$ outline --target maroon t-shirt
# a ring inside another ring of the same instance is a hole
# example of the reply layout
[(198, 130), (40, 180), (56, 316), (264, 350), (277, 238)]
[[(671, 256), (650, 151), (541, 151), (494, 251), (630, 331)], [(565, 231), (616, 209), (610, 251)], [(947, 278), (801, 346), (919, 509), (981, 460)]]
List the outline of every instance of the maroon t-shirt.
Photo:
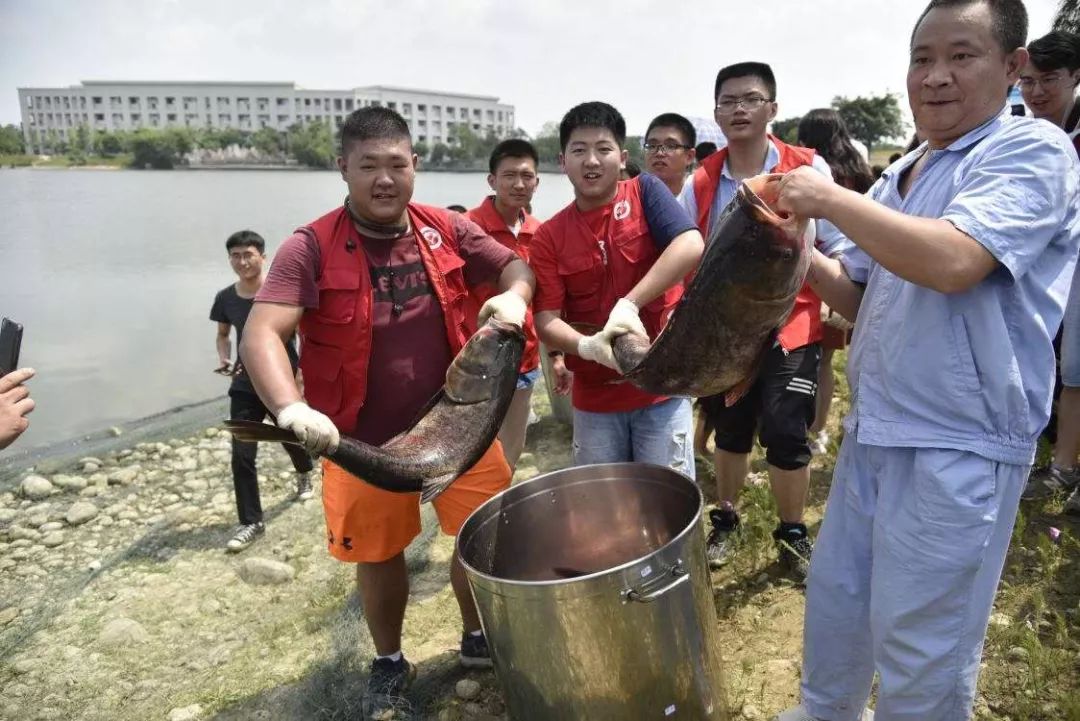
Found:
[[(441, 307), (429, 281), (413, 234), (392, 241), (359, 236), (353, 228), (354, 238), (363, 248), (368, 261), (374, 297), (372, 351), (369, 366), (365, 404), (360, 410), (353, 438), (377, 445), (406, 430), (426, 403), (441, 389), (452, 358)], [(288, 238), (277, 252), (256, 301), (282, 303), (314, 309), (319, 307), (318, 280), (320, 253), (317, 242), (308, 234), (298, 233)], [(474, 223), (454, 213), (453, 225), (464, 262), (465, 282), (470, 286), (496, 282), (504, 266), (518, 256), (485, 233)]]

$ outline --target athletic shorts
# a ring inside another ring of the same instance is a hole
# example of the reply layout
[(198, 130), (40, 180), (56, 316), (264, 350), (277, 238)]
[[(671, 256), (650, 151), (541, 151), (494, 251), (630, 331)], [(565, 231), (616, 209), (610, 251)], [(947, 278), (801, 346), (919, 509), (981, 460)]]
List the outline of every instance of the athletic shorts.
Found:
[[(344, 562), (378, 563), (392, 558), (405, 550), (421, 531), (419, 493), (396, 493), (377, 488), (354, 476), (330, 461), (323, 460), (323, 502), (327, 528), (328, 550), (333, 557)], [(447, 535), (456, 536), (462, 524), (475, 509), (510, 485), (511, 472), (497, 439), (480, 460), (432, 502), (442, 530)]]
[(717, 449), (740, 454), (748, 453), (752, 450), (755, 432), (766, 451), (766, 462), (782, 470), (796, 470), (809, 464), (811, 455), (807, 438), (808, 429), (815, 419), (817, 379), (821, 355), (820, 345), (815, 343), (786, 352), (777, 344), (769, 350), (757, 379), (746, 395), (730, 407), (724, 407), (724, 395), (701, 398), (701, 406), (715, 429), (715, 444)]

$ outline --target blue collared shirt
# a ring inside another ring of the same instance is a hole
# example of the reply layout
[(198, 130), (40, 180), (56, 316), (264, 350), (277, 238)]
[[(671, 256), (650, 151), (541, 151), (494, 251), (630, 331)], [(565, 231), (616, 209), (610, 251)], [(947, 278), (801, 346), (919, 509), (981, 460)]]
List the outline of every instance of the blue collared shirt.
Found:
[[(700, 230), (708, 241), (714, 228), (727, 206), (734, 198), (740, 182), (730, 174), (729, 161), (725, 161), (721, 173), (720, 182), (715, 195), (709, 217), (709, 227)], [(847, 240), (837, 228), (827, 221), (819, 220), (817, 224), (817, 234), (816, 247), (830, 257), (846, 246)], [(679, 201), (693, 219), (698, 218), (698, 207), (692, 180), (685, 183), (679, 197)], [(779, 150), (773, 142), (768, 140), (768, 149), (761, 173), (768, 173), (779, 164), (780, 158)], [(811, 166), (822, 174), (832, 179), (831, 169), (823, 158), (815, 154)]]
[(985, 280), (965, 292), (945, 294), (900, 279), (857, 249), (845, 249), (842, 261), (852, 279), (867, 283), (849, 356), (848, 375), (853, 400), (844, 428), (861, 443), (884, 446), (948, 448), (973, 452), (997, 462), (1029, 465), (1034, 459), (1037, 437), (1048, 421), (1055, 370), (1052, 340), (1060, 324), (1080, 245), (1079, 166), (1067, 136), (1052, 123), (1002, 113), (941, 150), (933, 151), (903, 199), (897, 187), (901, 177), (928, 148), (925, 144), (889, 167), (868, 194), (887, 207), (915, 216), (945, 219), (988, 249), (999, 265)]

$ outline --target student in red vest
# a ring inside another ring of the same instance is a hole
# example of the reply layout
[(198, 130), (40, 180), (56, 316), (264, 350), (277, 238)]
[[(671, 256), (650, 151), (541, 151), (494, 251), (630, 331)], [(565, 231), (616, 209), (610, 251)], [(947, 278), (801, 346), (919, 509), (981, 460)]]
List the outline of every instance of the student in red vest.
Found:
[[(522, 139), (507, 139), (494, 148), (490, 157), (488, 183), (494, 194), (487, 197), (479, 206), (468, 211), (467, 216), (485, 232), (528, 262), (530, 244), (540, 223), (526, 211), (539, 184), (537, 152), (530, 142)], [(511, 470), (515, 468), (525, 442), (533, 387), (540, 374), (539, 361), (539, 348), (531, 311), (526, 314), (525, 324), (526, 344), (515, 394), (499, 433), (499, 438)], [(498, 292), (493, 284), (471, 289), (474, 300), (480, 304)]]
[[(726, 408), (723, 395), (702, 399), (701, 403), (715, 432), (715, 460), (719, 506), (709, 513), (713, 527), (706, 544), (710, 566), (722, 566), (731, 550), (732, 535), (739, 527), (739, 517), (734, 505), (749, 470), (749, 456), (756, 432), (766, 452), (771, 485), (781, 520), (773, 535), (779, 549), (781, 565), (799, 581), (804, 580), (813, 548), (803, 518), (809, 481), (808, 427), (814, 420), (821, 337), (820, 300), (808, 287), (803, 287), (791, 315), (764, 358), (758, 378), (741, 399)], [(776, 83), (771, 68), (764, 63), (745, 62), (720, 69), (714, 85), (715, 117), (729, 143), (702, 162), (679, 199), (707, 237), (743, 179), (770, 172), (782, 173), (807, 164), (831, 178), (830, 166), (810, 149), (787, 145), (767, 132), (767, 127), (777, 114)], [(832, 225), (818, 222), (817, 245), (827, 256), (837, 252), (846, 240)]]
[[(245, 365), (258, 393), (281, 427), (293, 430), (313, 454), (335, 449), (341, 434), (377, 445), (407, 429), (414, 417), (443, 384), (446, 369), (477, 323), (466, 302), (469, 288), (490, 282), (500, 290), (480, 309), (481, 321), (490, 315), (522, 326), (534, 284), (532, 273), (517, 256), (458, 213), (411, 202), (417, 163), (406, 122), (391, 109), (374, 107), (354, 111), (341, 128), (340, 171), (349, 191), (344, 204), (298, 230), (280, 248), (247, 322), (241, 350)], [(401, 631), (410, 587), (403, 552), (420, 531), (419, 495), (384, 492), (324, 460), (323, 497), (331, 556), (357, 565), (357, 585), (376, 652), (362, 705), (366, 719), (399, 707), (416, 670), (401, 654)], [(479, 505), (509, 485), (510, 470), (497, 440), (481, 460), (433, 503), (443, 532), (454, 536), (467, 516)], [(456, 557), (451, 563), (451, 582), (465, 625), (459, 657), (465, 666), (490, 666), (490, 657), (465, 574)], [(306, 402), (300, 397), (283, 343), (299, 326)]]
[[(681, 279), (695, 267), (703, 250), (703, 238), (667, 187), (653, 175), (643, 174), (632, 180), (619, 181), (620, 169), (626, 161), (624, 120), (616, 109), (603, 102), (588, 102), (572, 108), (560, 123), (561, 164), (574, 188), (575, 200), (539, 228), (530, 251), (530, 264), (537, 276), (537, 293), (534, 309), (539, 338), (550, 348), (565, 351), (567, 365), (574, 374), (571, 399), (574, 408), (573, 455), (576, 464), (636, 461), (668, 466), (693, 478), (692, 420), (689, 399), (654, 396), (620, 380), (611, 345), (614, 338), (632, 330), (656, 337), (682, 294)], [(599, 327), (599, 331), (586, 336), (574, 328)]]

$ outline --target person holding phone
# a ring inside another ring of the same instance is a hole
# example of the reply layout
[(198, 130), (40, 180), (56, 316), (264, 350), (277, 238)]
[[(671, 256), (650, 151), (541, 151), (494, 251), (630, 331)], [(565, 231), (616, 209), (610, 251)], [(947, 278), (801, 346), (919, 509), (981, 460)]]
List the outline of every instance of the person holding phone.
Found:
[(29, 427), (28, 414), (33, 411), (35, 404), (25, 383), (36, 374), (31, 368), (22, 368), (0, 376), (0, 450), (7, 448)]

